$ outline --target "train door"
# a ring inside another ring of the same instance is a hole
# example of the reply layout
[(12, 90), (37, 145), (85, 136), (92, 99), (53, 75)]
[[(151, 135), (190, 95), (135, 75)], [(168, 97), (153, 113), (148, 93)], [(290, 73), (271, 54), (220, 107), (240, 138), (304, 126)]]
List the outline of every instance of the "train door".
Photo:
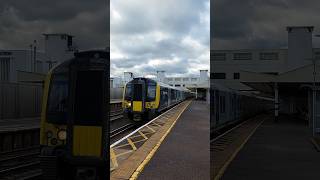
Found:
[(146, 94), (146, 87), (144, 81), (139, 79), (139, 80), (133, 83), (133, 87), (132, 104), (132, 110), (135, 112), (143, 112), (144, 110)]
[(160, 87), (160, 110), (161, 110), (167, 107), (168, 105), (168, 89), (163, 87)]
[(79, 60), (70, 65), (70, 75), (71, 79), (69, 92), (70, 96), (68, 111), (67, 135), (67, 145), (68, 149), (67, 164), (73, 169), (70, 169), (70, 177), (77, 179), (77, 178), (94, 179), (105, 179), (107, 174), (104, 170), (108, 169), (108, 163), (109, 148), (107, 148), (108, 140), (109, 122), (108, 118), (109, 114), (109, 70), (105, 63), (105, 59), (98, 56), (105, 56), (105, 54), (91, 52), (93, 57), (89, 58), (91, 53), (87, 54), (79, 55)]

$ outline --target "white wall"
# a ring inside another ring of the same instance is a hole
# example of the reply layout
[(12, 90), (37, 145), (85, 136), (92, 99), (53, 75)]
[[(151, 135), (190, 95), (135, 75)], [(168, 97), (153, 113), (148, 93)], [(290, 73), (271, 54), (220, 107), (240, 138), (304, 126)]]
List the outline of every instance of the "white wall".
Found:
[(301, 67), (305, 65), (310, 64), (313, 62), (311, 61), (312, 55), (312, 34), (313, 28), (311, 27), (289, 27), (287, 28), (288, 32), (288, 58), (287, 65), (288, 71), (291, 70)]

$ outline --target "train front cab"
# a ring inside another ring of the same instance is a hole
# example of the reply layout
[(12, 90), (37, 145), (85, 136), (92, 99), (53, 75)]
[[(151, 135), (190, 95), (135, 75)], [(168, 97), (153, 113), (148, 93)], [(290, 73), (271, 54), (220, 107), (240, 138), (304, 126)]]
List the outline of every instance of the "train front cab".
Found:
[(44, 92), (41, 119), (41, 134), (40, 138), (41, 150), (40, 160), (44, 179), (75, 179), (79, 178), (90, 179), (105, 179), (106, 177), (109, 164), (109, 148), (107, 148), (109, 127), (108, 123), (109, 101), (109, 80), (109, 69), (107, 65), (109, 61), (109, 53), (104, 51), (87, 51), (75, 54), (75, 58), (60, 65), (55, 68), (47, 75)]
[(126, 84), (123, 97), (123, 104), (124, 112), (127, 117), (132, 120), (138, 121), (150, 119), (155, 113), (155, 112), (159, 105), (160, 97), (160, 87), (155, 81), (145, 78), (136, 78)]

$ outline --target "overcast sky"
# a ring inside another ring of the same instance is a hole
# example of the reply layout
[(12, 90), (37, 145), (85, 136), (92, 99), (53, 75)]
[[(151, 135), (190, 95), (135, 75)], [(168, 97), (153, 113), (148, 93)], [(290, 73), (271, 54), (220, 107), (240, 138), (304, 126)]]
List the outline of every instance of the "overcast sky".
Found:
[(111, 4), (110, 8), (111, 18), (110, 48), (111, 52), (111, 72), (112, 76), (122, 76), (124, 71), (132, 72), (137, 76), (142, 76), (153, 75), (159, 70), (165, 70), (167, 75), (181, 76), (184, 75), (198, 75), (200, 69), (209, 69), (210, 31), (210, 5), (209, 0), (140, 0), (111, 0)]
[[(235, 0), (213, 0), (211, 6), (212, 11), (211, 16), (212, 23), (211, 26), (213, 38), (211, 46), (215, 49), (234, 49), (257, 48), (276, 48), (287, 47), (287, 35), (286, 26), (315, 26), (314, 34), (320, 34), (320, 13), (319, 9), (320, 5), (320, 1), (316, 0), (243, 0), (239, 1)], [(319, 47), (320, 38), (314, 38), (314, 46)]]
[(80, 49), (105, 48), (107, 45), (107, 24), (108, 4), (106, 0), (42, 0), (0, 0), (0, 49), (25, 49), (29, 48), (29, 44), (36, 38), (40, 44), (38, 48), (42, 49), (43, 45), (43, 38), (42, 33), (67, 33), (75, 36), (75, 41)]

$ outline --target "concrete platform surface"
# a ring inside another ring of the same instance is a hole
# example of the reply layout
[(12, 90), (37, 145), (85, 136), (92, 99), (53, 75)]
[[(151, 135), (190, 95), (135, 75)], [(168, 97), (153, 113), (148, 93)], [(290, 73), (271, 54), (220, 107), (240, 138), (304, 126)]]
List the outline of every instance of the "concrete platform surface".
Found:
[(295, 179), (299, 180), (303, 179), (314, 180), (320, 179), (320, 165), (319, 167), (320, 159), (320, 153), (318, 153), (310, 140), (311, 135), (307, 125), (303, 121), (285, 116), (281, 116), (278, 123), (274, 123), (272, 120), (266, 121), (259, 127), (228, 167), (222, 177), (223, 180), (257, 180), (272, 179), (276, 180), (281, 179)]
[(202, 179), (206, 180), (210, 178), (210, 151), (209, 142), (210, 128), (209, 105), (201, 101), (193, 101), (191, 105), (185, 110), (169, 134), (163, 142), (155, 154), (138, 177), (139, 180), (162, 180), (175, 180), (182, 179), (186, 180), (191, 179)]

